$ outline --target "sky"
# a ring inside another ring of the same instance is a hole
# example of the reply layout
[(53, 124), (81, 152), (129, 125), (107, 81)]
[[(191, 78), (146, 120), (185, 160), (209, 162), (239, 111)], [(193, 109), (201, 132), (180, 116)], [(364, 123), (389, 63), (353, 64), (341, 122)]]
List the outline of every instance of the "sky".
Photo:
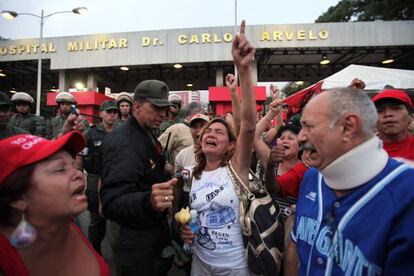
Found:
[[(222, 26), (235, 25), (235, 5), (237, 1), (237, 22), (244, 18), (249, 25), (272, 24), (312, 23), (325, 11), (331, 6), (336, 5), (340, 0), (290, 0), (286, 1), (278, 0), (147, 0), (10, 0), (0, 0), (0, 10), (11, 10), (22, 13), (29, 13), (40, 15), (43, 8), (45, 15), (60, 11), (69, 11), (77, 7), (87, 7), (89, 11), (88, 16), (81, 16), (69, 13), (65, 14), (59, 14), (49, 17), (46, 21), (44, 27), (44, 37), (67, 36), (106, 33), (128, 32), (158, 30)], [(7, 20), (0, 16), (0, 36), (12, 39), (37, 38), (40, 33), (40, 24), (38, 19), (31, 16), (22, 15), (12, 20)]]

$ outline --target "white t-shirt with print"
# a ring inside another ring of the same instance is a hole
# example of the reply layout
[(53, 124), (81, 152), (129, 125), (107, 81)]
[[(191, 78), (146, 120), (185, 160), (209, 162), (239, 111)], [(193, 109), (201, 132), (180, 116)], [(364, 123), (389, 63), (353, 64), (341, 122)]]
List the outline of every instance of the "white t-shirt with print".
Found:
[(215, 267), (226, 268), (242, 268), (247, 266), (247, 262), (245, 256), (239, 218), (239, 200), (235, 191), (234, 186), (228, 174), (226, 167), (221, 167), (212, 171), (203, 171), (200, 180), (193, 178), (190, 196), (190, 201), (191, 209), (197, 210), (201, 225), (199, 233), (197, 233), (194, 245), (194, 253), (204, 262)]

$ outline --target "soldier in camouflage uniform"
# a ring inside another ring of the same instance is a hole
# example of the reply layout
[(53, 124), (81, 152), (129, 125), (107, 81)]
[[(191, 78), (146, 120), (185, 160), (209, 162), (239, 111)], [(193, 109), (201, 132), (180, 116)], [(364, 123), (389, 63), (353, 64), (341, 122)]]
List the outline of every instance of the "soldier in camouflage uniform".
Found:
[(180, 110), (182, 105), (182, 101), (180, 96), (173, 94), (168, 97), (168, 101), (172, 104), (167, 110), (167, 116), (166, 120), (162, 123), (159, 130), (160, 130), (160, 136), (167, 129), (171, 126), (175, 124), (179, 123), (182, 121), (179, 115), (180, 115)]
[(60, 92), (56, 97), (56, 103), (57, 103), (60, 114), (55, 117), (51, 119), (48, 125), (49, 135), (50, 138), (56, 138), (61, 131), (62, 128), (68, 116), (70, 115), (71, 111), (71, 105), (76, 103), (75, 97), (71, 94), (67, 92)]
[[(58, 106), (60, 114), (50, 120), (48, 124), (48, 133), (50, 139), (56, 138), (60, 133), (64, 124), (71, 113), (71, 105), (75, 105), (76, 103), (75, 97), (71, 94), (67, 92), (60, 92), (56, 97), (56, 102)], [(83, 127), (86, 131), (89, 125), (87, 120), (82, 120)]]
[(34, 104), (34, 100), (28, 93), (22, 92), (18, 92), (12, 96), (11, 101), (15, 105), (16, 113), (10, 120), (10, 125), (23, 129), (32, 134), (37, 136), (46, 137), (48, 136), (45, 121), (43, 117), (31, 113), (31, 109)]
[(88, 229), (88, 236), (89, 240), (97, 252), (101, 253), (101, 243), (104, 238), (106, 230), (106, 220), (99, 213), (99, 190), (101, 174), (101, 168), (100, 163), (101, 159), (100, 150), (104, 137), (113, 130), (116, 125), (118, 114), (118, 109), (117, 104), (113, 101), (104, 101), (100, 106), (100, 115), (102, 122), (94, 126), (91, 126), (84, 134), (87, 140), (86, 148), (80, 156), (83, 158), (83, 166), (87, 173), (87, 185), (86, 194), (88, 198), (88, 209), (90, 213), (90, 223)]
[(127, 120), (128, 120), (132, 113), (132, 99), (131, 95), (127, 92), (121, 92), (118, 96), (116, 101), (118, 109), (118, 116), (117, 123), (121, 123)]
[(9, 123), (11, 111), (12, 104), (7, 95), (6, 93), (0, 92), (0, 140), (9, 137), (19, 134), (27, 133), (28, 132), (24, 130), (17, 127), (11, 126)]

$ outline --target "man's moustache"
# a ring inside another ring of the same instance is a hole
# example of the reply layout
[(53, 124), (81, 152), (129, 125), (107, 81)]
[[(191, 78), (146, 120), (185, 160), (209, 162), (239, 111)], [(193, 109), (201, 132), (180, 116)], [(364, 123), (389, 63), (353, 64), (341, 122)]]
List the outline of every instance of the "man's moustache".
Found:
[(309, 143), (305, 143), (303, 144), (302, 145), (302, 150), (316, 151), (316, 148), (314, 147), (315, 146)]

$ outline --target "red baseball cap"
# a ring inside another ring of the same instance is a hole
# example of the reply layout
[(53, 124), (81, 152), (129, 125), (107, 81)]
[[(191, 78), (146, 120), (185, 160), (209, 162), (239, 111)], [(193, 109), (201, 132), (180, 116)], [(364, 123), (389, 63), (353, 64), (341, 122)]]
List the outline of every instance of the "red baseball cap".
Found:
[(4, 139), (0, 141), (0, 156), (4, 157), (0, 162), (0, 186), (3, 181), (18, 169), (27, 165), (33, 164), (45, 159), (62, 149), (69, 151), (74, 156), (84, 148), (86, 143), (84, 136), (78, 131), (72, 131), (54, 140), (49, 140), (36, 136), (28, 134), (21, 134)]
[(405, 103), (412, 108), (413, 108), (413, 104), (409, 96), (403, 90), (391, 89), (387, 89), (389, 90), (384, 90), (379, 93), (372, 98), (372, 101), (375, 103), (380, 100), (385, 99), (394, 99), (402, 102)]

